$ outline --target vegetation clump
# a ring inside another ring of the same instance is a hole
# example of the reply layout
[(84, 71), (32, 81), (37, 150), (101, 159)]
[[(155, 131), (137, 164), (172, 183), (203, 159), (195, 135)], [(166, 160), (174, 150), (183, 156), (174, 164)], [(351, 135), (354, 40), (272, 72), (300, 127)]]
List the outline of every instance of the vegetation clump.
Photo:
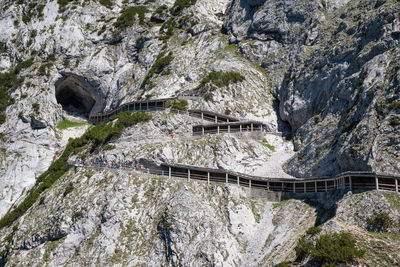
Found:
[(179, 100), (173, 99), (175, 100), (170, 100), (166, 101), (165, 106), (167, 108), (169, 108), (179, 110), (187, 110), (188, 102), (185, 100)]
[(216, 90), (216, 88), (220, 88), (228, 86), (229, 84), (236, 83), (246, 80), (244, 76), (237, 72), (232, 71), (226, 72), (218, 71), (220, 72), (214, 71), (212, 71), (205, 77), (200, 81), (200, 85), (195, 89), (200, 91), (204, 98), (209, 98), (212, 91)]
[(35, 185), (27, 194), (27, 196), (21, 204), (13, 210), (5, 215), (0, 221), (0, 228), (11, 225), (15, 221), (27, 211), (39, 198), (42, 192), (49, 188), (61, 177), (69, 170), (68, 160), (71, 155), (80, 153), (83, 149), (88, 148), (93, 152), (113, 137), (120, 135), (125, 127), (128, 127), (138, 123), (150, 120), (152, 117), (150, 114), (139, 112), (134, 113), (127, 111), (112, 117), (112, 119), (118, 119), (115, 123), (111, 122), (107, 124), (103, 123), (89, 129), (82, 137), (70, 140), (62, 155), (50, 166), (48, 170), (38, 177)]
[(8, 72), (4, 73), (0, 73), (0, 124), (2, 124), (6, 121), (5, 111), (8, 106), (14, 103), (14, 99), (11, 97), (11, 93), (15, 91), (15, 89), (22, 85), (24, 79), (18, 77), (19, 72), (23, 69), (27, 68), (33, 65), (34, 62), (32, 58), (28, 60), (19, 62), (15, 68)]
[(99, 3), (104, 6), (108, 8), (111, 8), (113, 6), (113, 2), (110, 0), (99, 0)]
[(117, 20), (114, 24), (114, 27), (120, 32), (133, 25), (136, 21), (136, 17), (138, 17), (140, 23), (143, 23), (145, 18), (146, 13), (150, 12), (149, 11), (145, 6), (136, 6), (134, 7), (130, 7), (123, 10), (122, 10), (120, 15)]
[(158, 56), (155, 62), (144, 79), (141, 87), (145, 87), (146, 85), (150, 88), (154, 87), (154, 84), (149, 80), (156, 74), (161, 74), (163, 71), (165, 75), (169, 72), (165, 72), (165, 68), (172, 62), (174, 58), (172, 52), (165, 56), (166, 52), (161, 52)]
[(346, 233), (342, 233), (326, 234), (320, 236), (316, 241), (314, 246), (310, 241), (307, 241), (304, 237), (299, 240), (295, 249), (297, 258), (296, 261), (301, 261), (305, 259), (310, 256), (311, 260), (323, 266), (335, 266), (343, 264), (350, 263), (364, 255), (365, 251), (361, 250), (356, 247), (356, 241), (350, 233)]
[(177, 15), (184, 9), (189, 7), (195, 4), (196, 4), (197, 0), (176, 0), (172, 8), (171, 9), (172, 14), (176, 16)]
[(376, 232), (387, 232), (390, 228), (394, 226), (394, 222), (387, 212), (381, 212), (368, 219), (368, 230)]

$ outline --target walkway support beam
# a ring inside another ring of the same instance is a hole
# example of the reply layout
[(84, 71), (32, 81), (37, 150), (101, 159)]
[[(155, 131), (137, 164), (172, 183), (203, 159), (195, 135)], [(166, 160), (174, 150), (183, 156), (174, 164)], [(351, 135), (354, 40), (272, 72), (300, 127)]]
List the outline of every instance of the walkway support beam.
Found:
[(349, 188), (351, 192), (352, 190), (352, 178), (353, 177), (349, 176)]

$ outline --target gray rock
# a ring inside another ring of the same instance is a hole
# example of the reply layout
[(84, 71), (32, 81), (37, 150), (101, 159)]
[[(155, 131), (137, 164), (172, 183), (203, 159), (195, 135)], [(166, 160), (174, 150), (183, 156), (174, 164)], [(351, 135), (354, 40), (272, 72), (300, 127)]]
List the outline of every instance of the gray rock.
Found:
[(30, 123), (33, 130), (45, 129), (48, 126), (45, 123), (39, 120), (35, 119), (36, 118), (32, 115), (30, 115), (31, 121)]

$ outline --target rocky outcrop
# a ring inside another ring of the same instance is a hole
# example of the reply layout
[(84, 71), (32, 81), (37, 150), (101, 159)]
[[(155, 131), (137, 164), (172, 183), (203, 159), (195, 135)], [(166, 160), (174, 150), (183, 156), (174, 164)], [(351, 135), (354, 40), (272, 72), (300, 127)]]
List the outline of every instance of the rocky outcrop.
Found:
[(32, 115), (30, 115), (31, 121), (31, 123), (30, 123), (33, 130), (37, 130), (44, 129), (47, 127), (45, 123), (39, 120), (35, 119), (36, 118)]
[(393, 108), (400, 100), (396, 97), (397, 85), (396, 63), (388, 64), (388, 62), (397, 62), (398, 53), (397, 16), (399, 11), (396, 1), (379, 2), (373, 1), (311, 1), (307, 2), (285, 1), (268, 1), (256, 7), (248, 1), (233, 1), (229, 15), (224, 25), (226, 32), (233, 35), (232, 42), (237, 42), (244, 56), (259, 63), (269, 71), (270, 81), (276, 96), (280, 101), (279, 110), (281, 119), (288, 122), (295, 133), (297, 155), (287, 163), (286, 171), (295, 176), (308, 176), (331, 175), (350, 170), (370, 170), (387, 173), (399, 173), (397, 141), (392, 138), (394, 132), (398, 130), (398, 108)]
[(235, 266), (272, 266), (288, 256), (299, 237), (315, 222), (315, 209), (301, 202), (292, 200), (279, 207), (273, 207), (272, 203), (262, 199), (249, 199), (245, 189), (235, 186), (207, 185), (203, 183), (183, 181), (153, 177), (145, 177), (124, 171), (97, 171), (80, 168), (76, 171), (72, 170), (46, 193), (19, 222), (18, 226), (0, 230), (0, 248), (3, 252), (7, 246), (7, 264), (31, 265), (44, 264), (57, 265), (82, 264), (111, 265), (125, 264), (129, 266), (135, 266), (142, 263), (149, 265), (194, 265), (198, 266), (227, 264)]

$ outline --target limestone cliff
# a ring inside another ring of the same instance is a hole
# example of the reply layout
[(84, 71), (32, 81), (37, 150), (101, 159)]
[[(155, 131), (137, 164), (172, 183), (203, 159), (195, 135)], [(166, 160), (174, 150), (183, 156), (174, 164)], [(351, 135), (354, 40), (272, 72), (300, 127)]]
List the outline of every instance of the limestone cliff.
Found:
[[(282, 0), (163, 0), (159, 1), (131, 0), (49, 0), (21, 1), (0, 0), (0, 217), (19, 205), (35, 186), (36, 180), (62, 153), (71, 137), (80, 137), (90, 125), (66, 129), (57, 125), (63, 119), (86, 122), (89, 114), (108, 111), (130, 101), (174, 97), (195, 93), (198, 97), (189, 101), (189, 108), (231, 113), (234, 117), (263, 121), (270, 131), (286, 137), (266, 133), (254, 139), (239, 135), (191, 136), (191, 127), (202, 121), (184, 115), (165, 112), (155, 112), (151, 121), (124, 130), (121, 136), (109, 140), (93, 153), (81, 152), (89, 159), (100, 155), (110, 160), (151, 160), (156, 163), (169, 162), (224, 169), (269, 177), (293, 177), (328, 176), (351, 170), (400, 174), (399, 112), (400, 108), (399, 67), (400, 6), (397, 0), (320, 0), (304, 1)], [(0, 230), (2, 258), (10, 265), (112, 265), (194, 265), (267, 266), (294, 259), (293, 249), (299, 237), (314, 224), (320, 209), (318, 205), (312, 207), (300, 201), (290, 201), (277, 208), (265, 200), (248, 198), (245, 189), (159, 179), (126, 172), (102, 171), (95, 172), (80, 169), (70, 171), (44, 192), (27, 213), (10, 226)], [(245, 77), (238, 82), (212, 81), (212, 76), (225, 73)], [(342, 231), (353, 223), (346, 220), (333, 230)], [(377, 195), (378, 203), (384, 203), (384, 196)], [(343, 201), (355, 202), (351, 195)]]

